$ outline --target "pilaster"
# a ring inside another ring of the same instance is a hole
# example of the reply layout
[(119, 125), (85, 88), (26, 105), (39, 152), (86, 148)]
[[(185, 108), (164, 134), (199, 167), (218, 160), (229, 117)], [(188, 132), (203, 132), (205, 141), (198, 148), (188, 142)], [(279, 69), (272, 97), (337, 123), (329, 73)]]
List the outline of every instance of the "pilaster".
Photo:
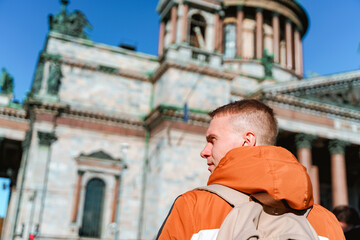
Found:
[(77, 181), (76, 190), (74, 196), (74, 204), (72, 218), (72, 222), (75, 223), (77, 219), (78, 208), (79, 206), (80, 195), (82, 179), (84, 172), (85, 171), (78, 171), (77, 177)]
[(274, 57), (274, 61), (275, 63), (279, 63), (280, 61), (280, 27), (279, 14), (275, 12), (274, 11), (272, 20), (273, 32), (273, 39)]
[(237, 9), (237, 14), (236, 31), (236, 57), (242, 57), (242, 38), (243, 32), (242, 28), (244, 16), (243, 6), (241, 4)]
[(299, 29), (296, 28), (294, 34), (294, 39), (295, 57), (295, 73), (299, 75), (302, 75), (302, 67), (301, 60), (302, 62), (301, 55), (301, 38), (300, 34)]
[(160, 24), (159, 35), (158, 51), (158, 55), (161, 56), (163, 55), (164, 47), (165, 30), (165, 22), (163, 21), (162, 20)]
[(257, 8), (256, 11), (256, 57), (257, 59), (261, 59), (263, 55), (263, 9), (261, 8)]
[(285, 29), (286, 53), (286, 66), (288, 69), (292, 69), (293, 67), (293, 35), (292, 24), (290, 20), (288, 19), (287, 18), (285, 25)]
[(347, 186), (346, 171), (345, 152), (345, 148), (348, 144), (347, 142), (336, 140), (331, 140), (329, 143), (329, 149), (331, 156), (331, 167), (332, 187), (332, 191), (333, 207), (341, 205), (348, 205), (348, 197)]
[(183, 12), (182, 16), (183, 20), (182, 31), (181, 42), (186, 42), (187, 38), (187, 33), (188, 29), (187, 31), (188, 25), (188, 14), (189, 6), (186, 4), (184, 4), (183, 7)]
[(177, 9), (178, 9), (176, 5), (174, 5), (171, 9), (171, 43), (175, 43), (176, 41), (177, 25)]

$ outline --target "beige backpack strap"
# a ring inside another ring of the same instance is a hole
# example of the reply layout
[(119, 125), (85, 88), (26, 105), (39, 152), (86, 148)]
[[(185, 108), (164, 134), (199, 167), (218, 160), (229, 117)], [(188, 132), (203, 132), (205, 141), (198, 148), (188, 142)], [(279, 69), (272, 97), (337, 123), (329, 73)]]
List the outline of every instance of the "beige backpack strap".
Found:
[(250, 200), (249, 195), (246, 195), (246, 194), (231, 188), (222, 185), (216, 184), (212, 184), (214, 185), (210, 185), (197, 188), (194, 190), (203, 190), (216, 194), (227, 202), (234, 207), (235, 207), (242, 203), (251, 201)]

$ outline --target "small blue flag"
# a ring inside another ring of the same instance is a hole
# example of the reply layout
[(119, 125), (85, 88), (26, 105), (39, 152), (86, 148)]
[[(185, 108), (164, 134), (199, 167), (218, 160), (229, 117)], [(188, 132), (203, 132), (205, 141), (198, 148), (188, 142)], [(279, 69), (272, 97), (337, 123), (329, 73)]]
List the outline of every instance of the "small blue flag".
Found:
[(189, 114), (188, 107), (187, 103), (184, 104), (184, 109), (183, 120), (184, 122), (188, 122), (189, 118)]

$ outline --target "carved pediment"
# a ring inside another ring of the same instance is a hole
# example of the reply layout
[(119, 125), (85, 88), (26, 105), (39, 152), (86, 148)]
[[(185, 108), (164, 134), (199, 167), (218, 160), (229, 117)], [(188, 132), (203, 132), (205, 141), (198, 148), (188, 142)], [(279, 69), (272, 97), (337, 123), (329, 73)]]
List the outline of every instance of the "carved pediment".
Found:
[(338, 84), (316, 88), (307, 88), (299, 89), (293, 92), (288, 92), (287, 94), (301, 98), (329, 104), (334, 105), (341, 107), (349, 108), (360, 111), (360, 81), (354, 81), (352, 82), (348, 82), (344, 84)]
[(360, 71), (354, 71), (327, 76), (323, 76), (297, 81), (282, 83), (264, 88), (261, 92), (261, 98), (264, 100), (272, 101), (291, 106), (294, 106), (310, 110), (314, 110), (320, 112), (329, 113), (349, 118), (360, 119)]
[(105, 151), (99, 150), (101, 151), (97, 151), (86, 155), (85, 154), (81, 154), (80, 157), (93, 158), (100, 159), (111, 160), (115, 160), (113, 161), (118, 160), (114, 158), (107, 153), (103, 152)]

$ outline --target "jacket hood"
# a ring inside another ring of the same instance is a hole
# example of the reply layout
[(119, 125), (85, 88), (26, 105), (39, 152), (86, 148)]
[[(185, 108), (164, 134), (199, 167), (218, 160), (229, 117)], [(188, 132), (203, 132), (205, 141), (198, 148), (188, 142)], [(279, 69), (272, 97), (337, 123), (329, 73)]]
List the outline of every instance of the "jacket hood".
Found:
[(312, 184), (304, 166), (300, 164), (294, 156), (287, 150), (281, 147), (271, 146), (256, 146), (254, 147), (242, 147), (231, 150), (222, 159), (209, 178), (208, 185), (213, 184), (221, 184), (230, 187), (248, 194), (252, 194), (260, 192), (266, 192), (272, 196), (275, 200), (285, 200), (291, 208), (299, 210), (310, 208), (313, 204)]

